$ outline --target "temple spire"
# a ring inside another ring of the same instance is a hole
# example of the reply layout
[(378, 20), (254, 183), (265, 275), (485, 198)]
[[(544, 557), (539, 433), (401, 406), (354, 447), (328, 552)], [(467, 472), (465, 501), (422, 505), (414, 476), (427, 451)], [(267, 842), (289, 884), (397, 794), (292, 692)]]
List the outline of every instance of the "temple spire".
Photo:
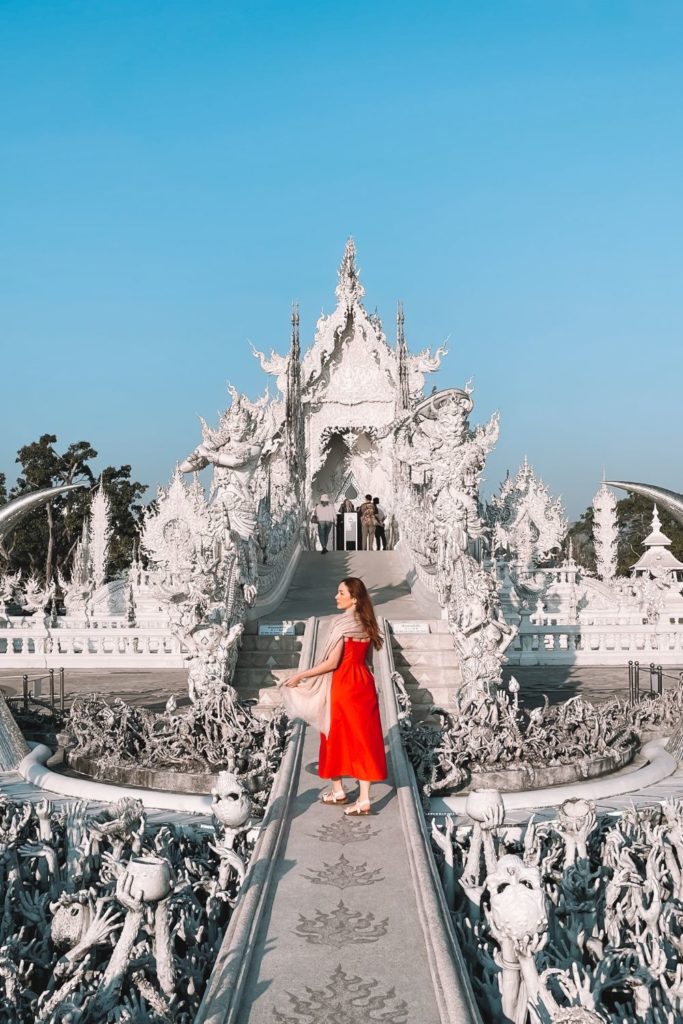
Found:
[(298, 303), (293, 303), (291, 315), (291, 340), (290, 351), (287, 362), (287, 376), (285, 410), (287, 448), (291, 466), (294, 472), (300, 474), (304, 473), (303, 424), (303, 415), (301, 403), (301, 370), (299, 324), (299, 310)]
[(293, 301), (291, 315), (291, 346), (290, 355), (292, 360), (300, 360), (299, 322), (299, 304)]
[(410, 397), (408, 352), (405, 340), (403, 303), (399, 301), (397, 305), (397, 344), (396, 348), (397, 354), (398, 380), (398, 405), (399, 411), (410, 409)]
[(350, 236), (346, 244), (343, 257), (339, 268), (336, 294), (340, 302), (344, 302), (349, 309), (356, 303), (360, 302), (364, 294), (364, 289), (360, 281), (356, 264), (356, 252), (354, 240)]

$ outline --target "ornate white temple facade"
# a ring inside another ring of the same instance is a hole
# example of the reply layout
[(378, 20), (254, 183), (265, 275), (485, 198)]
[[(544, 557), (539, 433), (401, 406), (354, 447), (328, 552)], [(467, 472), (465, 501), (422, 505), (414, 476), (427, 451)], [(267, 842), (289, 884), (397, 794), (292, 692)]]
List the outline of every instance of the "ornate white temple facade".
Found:
[[(313, 344), (301, 359), (298, 390), (307, 456), (305, 475), (307, 504), (314, 504), (321, 493), (328, 493), (333, 504), (368, 493), (381, 496), (382, 504), (392, 510), (394, 497), (394, 425), (423, 395), (425, 375), (439, 368), (443, 350), (410, 355), (405, 342), (403, 309), (399, 306), (396, 345), (389, 345), (379, 315), (367, 313), (362, 303), (364, 292), (356, 267), (354, 242), (349, 240), (339, 269), (336, 307), (333, 313), (319, 317)], [(269, 356), (256, 352), (263, 369), (275, 378), (279, 392), (286, 394), (295, 352), (286, 357), (271, 352)]]
[[(181, 664), (187, 660), (195, 691), (229, 675), (244, 619), (275, 603), (302, 547), (310, 543), (309, 510), (323, 492), (335, 503), (369, 493), (379, 496), (388, 515), (390, 537), (400, 545), (406, 564), (448, 621), (464, 659), (469, 686), (497, 680), (504, 649), (513, 631), (498, 616), (497, 586), (470, 555), (485, 526), (479, 514), (478, 479), (499, 432), (497, 417), (484, 427), (470, 430), (471, 390), (448, 389), (424, 398), (425, 375), (439, 368), (443, 350), (410, 354), (405, 340), (403, 309), (399, 304), (395, 344), (389, 345), (378, 316), (365, 311), (353, 241), (348, 240), (339, 270), (334, 312), (320, 317), (312, 346), (301, 356), (298, 309), (293, 310), (290, 350), (286, 355), (256, 353), (264, 370), (275, 378), (278, 396), (253, 402), (231, 389), (231, 403), (215, 428), (201, 421), (202, 441), (180, 464), (168, 488), (162, 488), (145, 519), (137, 559), (125, 577), (103, 585), (109, 529), (106, 508), (96, 503), (68, 579), (59, 580), (68, 607), (66, 617), (44, 610), (50, 595), (33, 594), (34, 617), (0, 621), (0, 653), (16, 664), (80, 664), (85, 655), (106, 664), (136, 663)], [(4, 592), (26, 602), (27, 588), (17, 579), (4, 583)], [(213, 480), (207, 497), (193, 472), (213, 466)]]
[[(53, 587), (44, 593), (34, 579), (0, 578), (0, 663), (19, 666), (80, 665), (85, 657), (104, 665), (187, 665), (193, 692), (229, 681), (246, 618), (257, 618), (278, 606), (302, 549), (311, 544), (310, 509), (324, 492), (337, 507), (346, 497), (378, 496), (387, 514), (388, 535), (416, 589), (449, 624), (467, 688), (476, 690), (498, 681), (505, 652), (513, 663), (622, 663), (638, 651), (667, 664), (683, 663), (683, 604), (678, 577), (683, 569), (672, 557), (656, 523), (633, 580), (614, 576), (616, 527), (614, 498), (603, 485), (594, 502), (598, 579), (568, 559), (557, 564), (567, 524), (561, 501), (553, 497), (526, 460), (484, 508), (478, 495), (481, 472), (498, 436), (498, 415), (481, 427), (469, 427), (474, 398), (468, 385), (425, 393), (425, 378), (439, 367), (444, 350), (410, 353), (406, 344), (403, 309), (399, 303), (395, 339), (390, 345), (378, 315), (366, 312), (353, 241), (348, 241), (339, 270), (334, 311), (320, 317), (311, 346), (302, 355), (297, 307), (292, 310), (290, 346), (286, 354), (254, 352), (264, 371), (275, 379), (277, 395), (252, 401), (230, 388), (230, 403), (215, 426), (201, 420), (201, 441), (183, 460), (146, 515), (134, 565), (122, 577), (105, 583), (110, 527), (106, 497), (98, 490), (68, 577), (58, 579), (67, 615), (56, 615)], [(207, 466), (214, 471), (207, 495), (195, 473)], [(12, 597), (33, 615), (11, 616), (6, 609)]]

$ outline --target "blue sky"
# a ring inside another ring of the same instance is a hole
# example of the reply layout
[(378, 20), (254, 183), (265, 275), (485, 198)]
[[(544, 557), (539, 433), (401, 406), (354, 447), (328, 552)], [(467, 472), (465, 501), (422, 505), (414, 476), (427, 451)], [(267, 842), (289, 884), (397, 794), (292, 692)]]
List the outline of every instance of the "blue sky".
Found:
[(135, 477), (155, 487), (198, 440), (198, 414), (213, 422), (226, 400), (226, 380), (255, 396), (264, 381), (248, 346), (287, 348), (290, 300), (301, 302), (302, 342), (310, 341), (321, 308), (332, 309), (337, 266), (348, 234), (356, 239), (368, 308), (378, 307), (392, 338), (396, 299), (405, 302), (407, 338), (413, 349), (451, 339), (437, 384), (454, 386), (474, 377), (477, 421), (501, 411), (501, 438), (486, 470), (488, 492), (526, 455), (574, 517), (588, 504), (603, 474), (683, 489), (681, 445), (683, 170), (683, 5), (664, 1), (369, 3), (166, 2), (5, 0), (0, 6), (0, 342), (3, 372), (0, 399), (0, 470), (14, 481), (16, 449), (45, 432), (57, 433), (62, 444), (86, 438), (100, 451), (101, 465), (131, 463)]

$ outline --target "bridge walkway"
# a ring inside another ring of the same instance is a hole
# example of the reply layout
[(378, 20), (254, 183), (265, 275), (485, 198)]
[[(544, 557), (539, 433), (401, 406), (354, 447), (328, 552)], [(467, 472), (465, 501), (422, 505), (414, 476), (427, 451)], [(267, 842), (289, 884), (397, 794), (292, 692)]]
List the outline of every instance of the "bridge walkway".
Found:
[[(345, 818), (342, 807), (322, 805), (319, 794), (329, 785), (317, 776), (318, 733), (307, 728), (293, 780), (293, 798), (286, 813), (286, 833), (273, 867), (273, 881), (265, 897), (267, 902), (250, 954), (240, 1005), (226, 1015), (221, 1008), (229, 998), (230, 972), (225, 977), (226, 992), (217, 983), (201, 1022), (255, 1024), (273, 1020), (291, 1021), (380, 1019), (403, 1024), (441, 1024), (445, 1021), (475, 1021), (468, 1004), (444, 1006), (443, 986), (438, 981), (425, 931), (430, 929), (411, 865), (415, 855), (408, 845), (417, 838), (406, 833), (396, 788), (397, 766), (386, 729), (389, 780), (373, 786), (374, 815), (360, 818)], [(333, 598), (340, 579), (353, 574), (364, 579), (379, 616), (415, 620), (427, 617), (414, 600), (392, 553), (337, 552), (326, 555), (305, 554), (276, 617), (282, 620), (320, 616), (316, 657), (320, 656), (329, 620), (336, 610)], [(387, 707), (383, 707), (383, 724), (387, 724)]]

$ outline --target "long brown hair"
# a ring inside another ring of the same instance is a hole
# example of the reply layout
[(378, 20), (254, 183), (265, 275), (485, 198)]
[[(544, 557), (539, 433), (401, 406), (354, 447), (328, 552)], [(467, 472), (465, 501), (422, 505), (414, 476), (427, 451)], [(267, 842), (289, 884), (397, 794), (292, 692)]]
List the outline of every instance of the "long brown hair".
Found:
[(373, 645), (377, 651), (382, 647), (383, 641), (372, 604), (367, 590), (362, 580), (356, 577), (350, 577), (342, 580), (343, 584), (346, 586), (352, 599), (356, 601), (355, 610), (358, 617)]

